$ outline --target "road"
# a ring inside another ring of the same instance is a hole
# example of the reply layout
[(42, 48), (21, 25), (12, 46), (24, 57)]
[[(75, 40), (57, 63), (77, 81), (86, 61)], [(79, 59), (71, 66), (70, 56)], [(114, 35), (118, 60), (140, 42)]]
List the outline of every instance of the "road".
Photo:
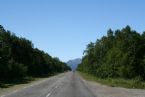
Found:
[(51, 77), (42, 81), (38, 82), (34, 84), (32, 84), (26, 87), (24, 87), (18, 90), (15, 90), (11, 92), (1, 96), (0, 97), (145, 97), (145, 90), (139, 89), (130, 89), (115, 87), (111, 87), (103, 85), (100, 84), (95, 82), (87, 81), (80, 77), (79, 74), (78, 74), (74, 72), (66, 72), (68, 73), (63, 73), (53, 77)]
[(60, 74), (60, 75), (49, 78), (48, 79), (38, 83), (24, 88), (19, 90), (14, 91), (8, 94), (1, 96), (4, 97), (95, 97), (85, 85), (85, 84), (78, 74), (73, 72), (66, 72), (68, 73)]

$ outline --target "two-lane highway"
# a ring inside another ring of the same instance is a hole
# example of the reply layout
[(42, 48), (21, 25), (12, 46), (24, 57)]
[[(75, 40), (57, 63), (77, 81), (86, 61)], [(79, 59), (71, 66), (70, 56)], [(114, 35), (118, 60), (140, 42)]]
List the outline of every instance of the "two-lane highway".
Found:
[(66, 72), (68, 73), (60, 74), (60, 75), (49, 78), (46, 80), (36, 84), (34, 84), (28, 87), (26, 87), (22, 89), (14, 91), (8, 94), (1, 96), (4, 97), (95, 97), (88, 87), (86, 86), (84, 82), (77, 73), (71, 72)]
[(117, 87), (111, 87), (103, 85), (100, 84), (95, 82), (89, 81), (87, 81), (80, 77), (79, 74), (78, 74), (74, 72), (66, 72), (53, 77), (51, 77), (47, 79), (36, 83), (18, 90), (15, 90), (10, 93), (7, 93), (4, 95), (0, 97), (145, 97), (145, 91), (142, 89), (129, 89)]

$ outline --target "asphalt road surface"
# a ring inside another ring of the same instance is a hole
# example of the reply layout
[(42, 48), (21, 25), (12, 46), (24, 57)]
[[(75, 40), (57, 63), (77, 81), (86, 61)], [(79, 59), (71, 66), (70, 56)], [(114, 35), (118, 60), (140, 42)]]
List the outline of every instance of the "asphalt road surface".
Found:
[(95, 97), (94, 95), (85, 84), (84, 82), (78, 74), (73, 72), (66, 72), (68, 73), (61, 74), (57, 76), (49, 78), (48, 79), (38, 83), (22, 89), (14, 91), (13, 92), (6, 95), (0, 96), (3, 97)]
[(65, 72), (67, 73), (63, 73), (56, 76), (51, 77), (42, 81), (37, 82), (29, 85), (29, 86), (24, 87), (18, 90), (11, 91), (10, 93), (6, 93), (5, 95), (0, 96), (1, 97), (145, 97), (145, 90), (141, 89), (129, 89), (117, 87), (111, 87), (103, 85), (100, 84), (95, 82), (89, 81), (84, 80), (83, 78), (79, 76), (80, 75), (74, 72)]

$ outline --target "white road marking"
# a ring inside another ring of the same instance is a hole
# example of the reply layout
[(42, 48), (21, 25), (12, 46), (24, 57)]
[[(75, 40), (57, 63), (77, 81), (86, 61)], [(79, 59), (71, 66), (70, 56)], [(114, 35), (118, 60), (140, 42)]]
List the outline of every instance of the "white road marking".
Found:
[(55, 91), (56, 88), (57, 90), (58, 86), (55, 86), (53, 90), (45, 96), (48, 97)]
[(52, 94), (50, 93), (49, 93), (45, 96), (48, 97)]

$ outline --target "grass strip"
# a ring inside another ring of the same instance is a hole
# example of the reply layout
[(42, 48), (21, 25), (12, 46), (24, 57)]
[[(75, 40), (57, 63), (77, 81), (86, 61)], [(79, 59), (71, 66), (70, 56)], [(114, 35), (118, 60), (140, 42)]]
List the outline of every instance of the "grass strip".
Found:
[(104, 78), (106, 79), (99, 78), (87, 73), (82, 72), (78, 72), (83, 78), (90, 81), (94, 81), (99, 83), (102, 84), (107, 85), (113, 87), (120, 87), (138, 89), (145, 89), (145, 82), (137, 79), (130, 79), (116, 78)]

